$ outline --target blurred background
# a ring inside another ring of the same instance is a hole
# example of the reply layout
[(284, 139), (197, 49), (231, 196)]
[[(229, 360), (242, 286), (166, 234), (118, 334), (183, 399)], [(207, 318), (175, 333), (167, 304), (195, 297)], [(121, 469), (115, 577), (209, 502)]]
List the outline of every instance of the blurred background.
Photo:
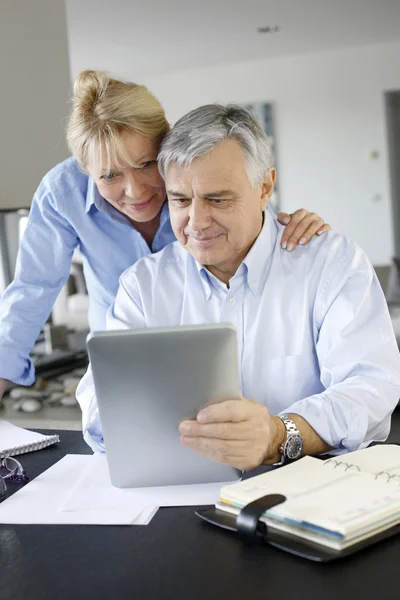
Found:
[[(399, 288), (387, 289), (398, 277), (393, 257), (400, 257), (400, 0), (251, 0), (232, 2), (225, 0), (65, 0), (0, 0), (0, 294), (13, 276), (19, 239), (26, 220), (32, 196), (45, 172), (68, 156), (64, 135), (73, 79), (83, 69), (103, 69), (120, 78), (146, 84), (163, 104), (171, 124), (188, 111), (203, 103), (233, 101), (252, 106), (260, 114), (273, 143), (278, 175), (276, 205), (287, 213), (303, 206), (320, 214), (334, 229), (350, 237), (366, 250), (387, 293), (400, 297)], [(85, 329), (84, 283), (79, 276), (79, 256), (75, 256), (75, 285), (63, 290), (53, 315), (55, 322), (77, 329)]]

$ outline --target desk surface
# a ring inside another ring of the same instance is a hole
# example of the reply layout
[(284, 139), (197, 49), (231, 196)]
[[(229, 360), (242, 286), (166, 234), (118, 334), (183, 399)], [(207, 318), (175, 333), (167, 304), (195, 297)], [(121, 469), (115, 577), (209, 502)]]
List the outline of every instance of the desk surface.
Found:
[[(357, 555), (328, 564), (313, 563), (287, 554), (266, 545), (245, 545), (233, 534), (221, 531), (200, 521), (194, 514), (194, 508), (161, 508), (148, 526), (58, 526), (0, 525), (0, 600), (90, 600), (117, 599), (151, 600), (203, 598), (207, 600), (239, 599), (250, 600), (265, 598), (280, 600), (335, 600), (352, 598), (394, 600), (400, 598), (399, 581), (400, 537), (387, 540)], [(22, 457), (22, 461), (32, 479), (68, 453), (90, 453), (79, 432), (60, 431), (61, 444)]]

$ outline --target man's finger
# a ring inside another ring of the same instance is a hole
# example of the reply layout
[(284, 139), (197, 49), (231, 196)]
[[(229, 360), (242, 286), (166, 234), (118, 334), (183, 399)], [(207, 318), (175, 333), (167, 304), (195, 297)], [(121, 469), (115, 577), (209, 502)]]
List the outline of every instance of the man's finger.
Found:
[(230, 463), (233, 459), (246, 456), (248, 449), (248, 441), (230, 441), (211, 438), (181, 436), (180, 440), (182, 444), (187, 446), (204, 456), (223, 463)]
[(238, 423), (226, 422), (221, 423), (201, 424), (196, 421), (184, 421), (179, 426), (179, 433), (184, 436), (193, 437), (199, 437), (214, 438), (228, 440), (246, 440), (250, 439), (254, 429), (250, 421), (242, 421)]
[(200, 411), (197, 416), (197, 422), (202, 424), (215, 423), (240, 422), (248, 419), (248, 413), (249, 409), (248, 405), (248, 401), (234, 400), (230, 400), (210, 405)]

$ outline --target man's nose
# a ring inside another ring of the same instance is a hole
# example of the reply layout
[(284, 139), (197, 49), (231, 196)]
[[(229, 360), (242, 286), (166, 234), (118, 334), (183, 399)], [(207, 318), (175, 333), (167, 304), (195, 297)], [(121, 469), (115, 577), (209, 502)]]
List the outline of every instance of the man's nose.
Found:
[(205, 229), (209, 227), (211, 223), (211, 219), (208, 208), (205, 202), (193, 200), (190, 207), (189, 214), (189, 225), (193, 231), (200, 231)]
[(141, 177), (139, 173), (130, 173), (126, 175), (125, 184), (125, 195), (133, 199), (139, 200), (145, 191), (145, 186), (141, 180)]

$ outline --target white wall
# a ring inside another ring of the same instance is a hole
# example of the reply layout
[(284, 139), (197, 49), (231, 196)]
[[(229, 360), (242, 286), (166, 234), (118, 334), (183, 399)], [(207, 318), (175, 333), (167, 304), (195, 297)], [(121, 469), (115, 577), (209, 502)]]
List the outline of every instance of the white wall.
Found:
[[(269, 101), (274, 105), (278, 171), (281, 207), (288, 212), (303, 206), (318, 212), (337, 230), (349, 236), (365, 249), (374, 264), (387, 264), (393, 252), (393, 241), (383, 94), (385, 90), (400, 88), (400, 42), (291, 58), (245, 62), (226, 66), (219, 66), (148, 78), (143, 81), (164, 104), (168, 117), (172, 122), (196, 106), (213, 101), (230, 102)], [(378, 160), (368, 159), (368, 153), (372, 150), (380, 151)]]
[(64, 133), (66, 117), (69, 109), (68, 100), (70, 88), (70, 78), (64, 0), (0, 0), (0, 191), (0, 209), (12, 207), (26, 207), (30, 205), (32, 196), (43, 175), (53, 166), (68, 156)]

